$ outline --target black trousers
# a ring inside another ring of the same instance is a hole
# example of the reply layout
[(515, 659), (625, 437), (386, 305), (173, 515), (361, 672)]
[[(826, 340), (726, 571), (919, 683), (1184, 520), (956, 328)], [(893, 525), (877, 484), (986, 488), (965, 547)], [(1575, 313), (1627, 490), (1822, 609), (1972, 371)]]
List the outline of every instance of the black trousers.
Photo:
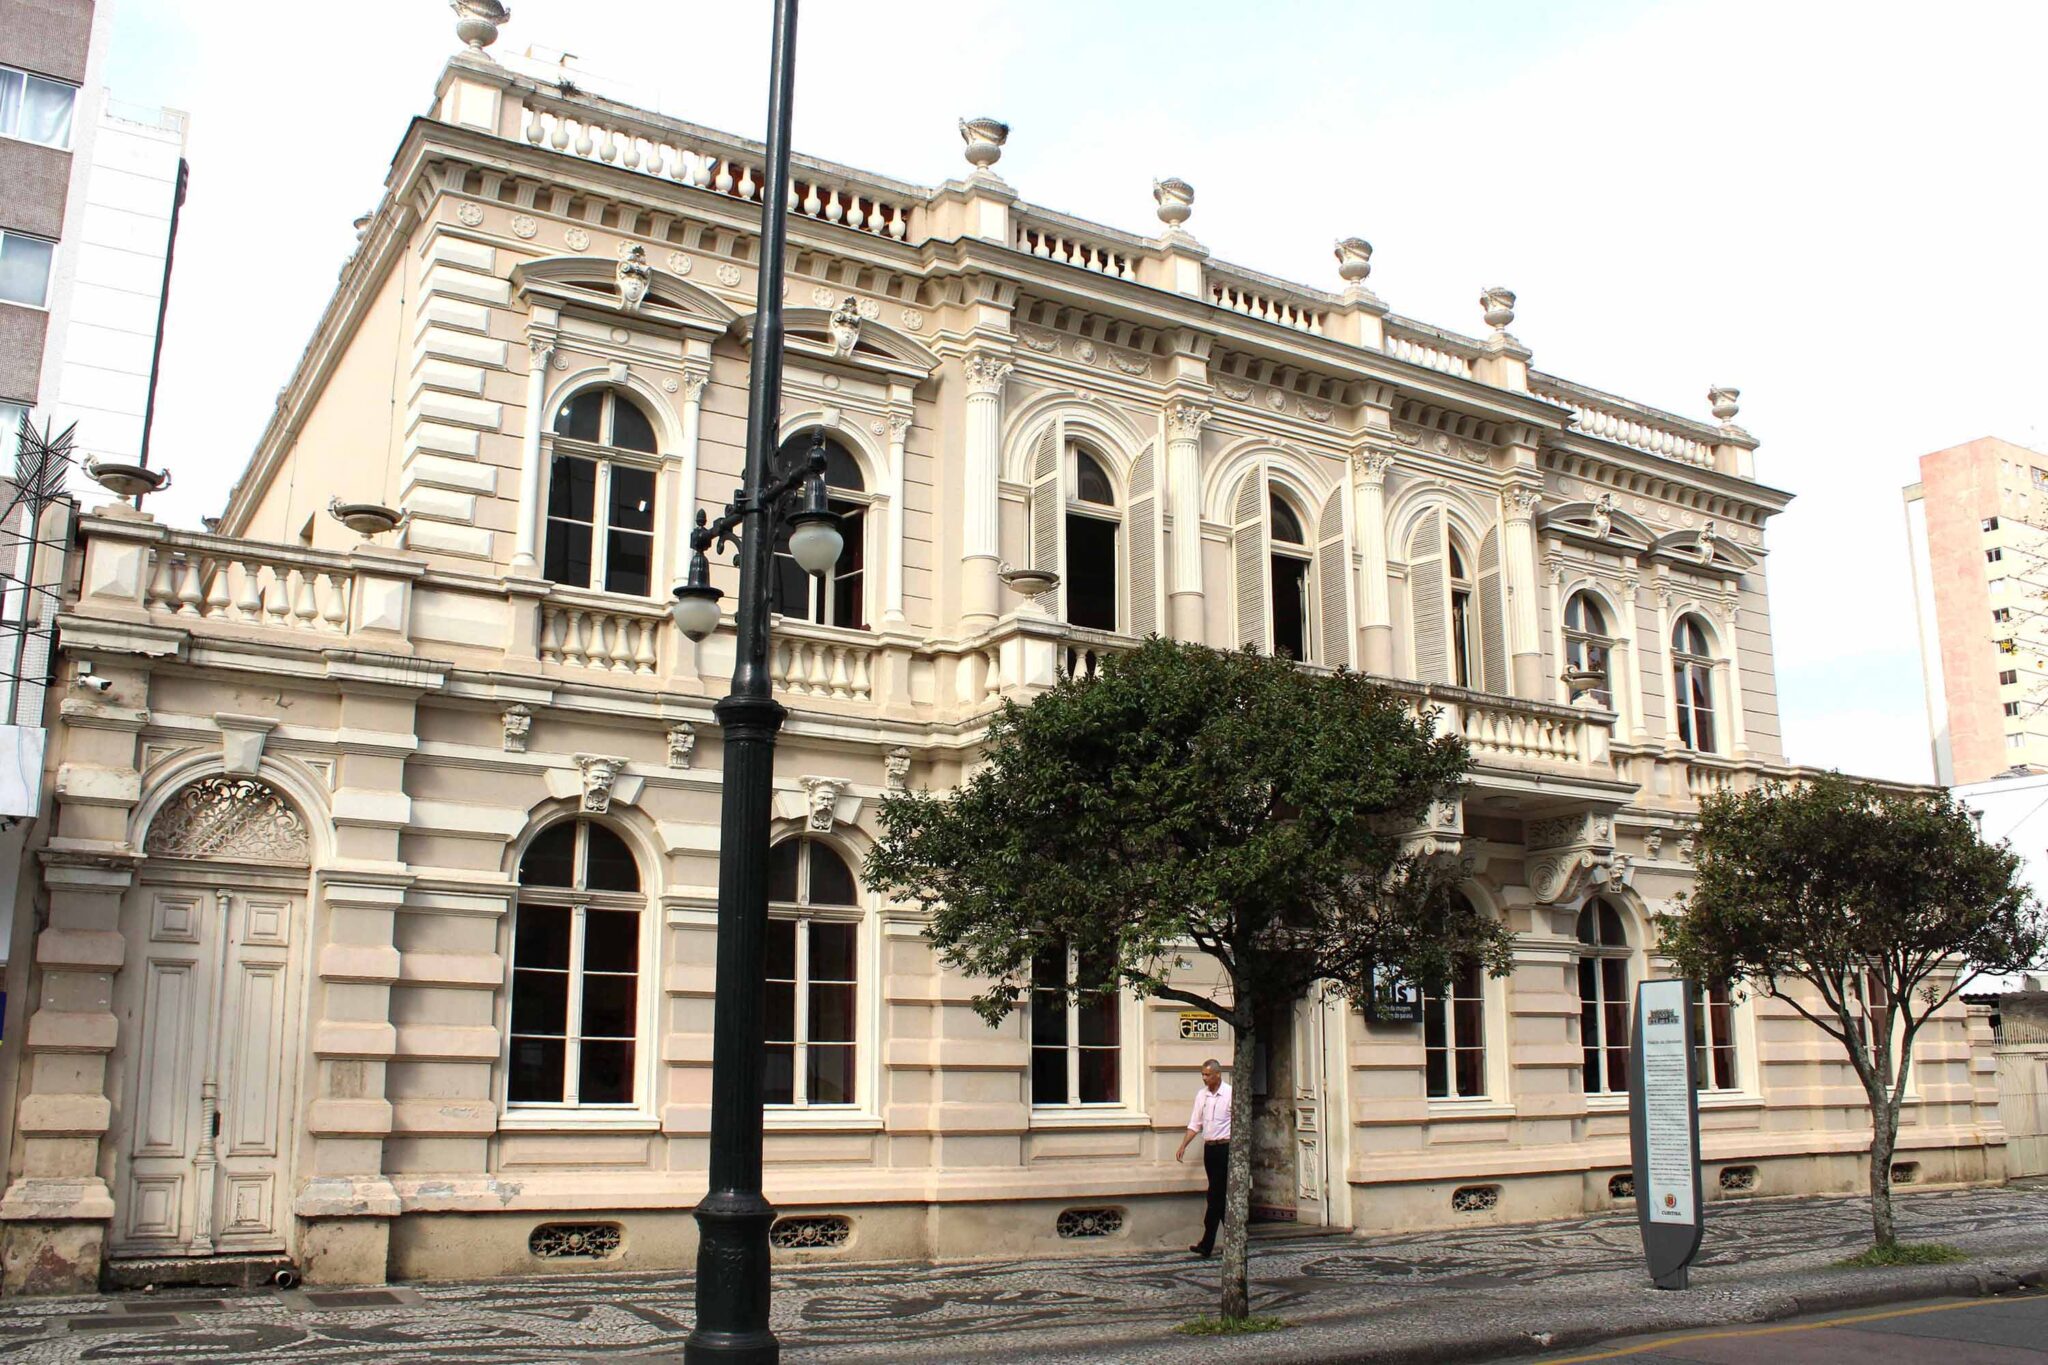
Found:
[(1198, 1250), (1205, 1255), (1213, 1251), (1217, 1233), (1224, 1216), (1226, 1198), (1230, 1147), (1228, 1142), (1207, 1142), (1203, 1149), (1204, 1166), (1208, 1183), (1203, 1233)]

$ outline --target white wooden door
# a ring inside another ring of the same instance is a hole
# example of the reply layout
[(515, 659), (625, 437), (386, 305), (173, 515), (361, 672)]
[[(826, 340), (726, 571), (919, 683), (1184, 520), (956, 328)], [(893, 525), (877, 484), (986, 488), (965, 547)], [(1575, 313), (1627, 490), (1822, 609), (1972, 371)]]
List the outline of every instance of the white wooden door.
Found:
[(128, 957), (121, 978), (117, 1045), (123, 1055), (125, 1118), (119, 1137), (117, 1254), (200, 1254), (286, 1250), (288, 1128), (292, 1097), (294, 938), (303, 923), (303, 898), (290, 892), (145, 885), (142, 912), (127, 917)]
[(1325, 1139), (1325, 1059), (1324, 1032), (1326, 1025), (1323, 989), (1320, 985), (1295, 1004), (1292, 1045), (1295, 1124), (1296, 1219), (1300, 1224), (1321, 1226), (1329, 1224), (1327, 1145)]

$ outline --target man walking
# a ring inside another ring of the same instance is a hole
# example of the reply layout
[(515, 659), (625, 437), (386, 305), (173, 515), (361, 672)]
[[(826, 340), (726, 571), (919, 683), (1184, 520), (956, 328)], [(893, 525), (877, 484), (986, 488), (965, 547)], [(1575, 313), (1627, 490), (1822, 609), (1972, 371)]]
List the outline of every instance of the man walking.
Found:
[(1197, 1092), (1187, 1130), (1176, 1153), (1176, 1162), (1181, 1161), (1189, 1144), (1199, 1135), (1203, 1142), (1203, 1159), (1208, 1186), (1203, 1235), (1189, 1250), (1204, 1259), (1212, 1254), (1217, 1232), (1224, 1215), (1231, 1135), (1231, 1086), (1223, 1081), (1220, 1062), (1210, 1058), (1201, 1067), (1202, 1089)]

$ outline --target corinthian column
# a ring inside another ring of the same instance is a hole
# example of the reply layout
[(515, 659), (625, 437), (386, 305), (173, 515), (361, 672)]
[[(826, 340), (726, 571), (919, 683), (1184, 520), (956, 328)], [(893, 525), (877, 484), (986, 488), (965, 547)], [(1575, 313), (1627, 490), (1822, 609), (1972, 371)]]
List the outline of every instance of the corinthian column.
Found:
[(1210, 415), (1210, 409), (1194, 403), (1176, 402), (1167, 410), (1167, 482), (1172, 521), (1169, 629), (1173, 638), (1198, 643), (1204, 642), (1206, 612), (1203, 586), (1200, 481), (1200, 430)]
[(1366, 450), (1352, 454), (1356, 507), (1354, 520), (1360, 555), (1358, 595), (1363, 671), (1387, 676), (1393, 672), (1392, 626), (1389, 602), (1385, 512), (1385, 481), (1396, 459), (1390, 451)]
[(541, 509), (541, 434), (546, 375), (556, 343), (553, 334), (529, 333), (530, 362), (526, 400), (515, 546), (511, 570), (516, 574), (533, 575), (538, 569), (537, 549)]
[(966, 358), (964, 368), (967, 381), (965, 461), (965, 504), (962, 521), (963, 573), (961, 596), (963, 622), (971, 627), (991, 624), (999, 613), (999, 477), (1001, 406), (1004, 383), (1014, 367), (1006, 358), (977, 351)]
[(1508, 487), (1503, 497), (1505, 524), (1503, 569), (1507, 600), (1507, 631), (1512, 664), (1512, 692), (1519, 697), (1540, 699), (1544, 697), (1543, 674), (1537, 598), (1537, 551), (1533, 522), (1541, 491), (1533, 486), (1520, 485)]

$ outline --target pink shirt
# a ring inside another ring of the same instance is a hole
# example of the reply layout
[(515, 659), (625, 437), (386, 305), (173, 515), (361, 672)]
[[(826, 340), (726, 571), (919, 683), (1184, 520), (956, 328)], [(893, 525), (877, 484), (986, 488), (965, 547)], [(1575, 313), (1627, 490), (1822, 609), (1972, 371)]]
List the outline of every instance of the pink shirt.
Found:
[(1231, 1137), (1231, 1085), (1226, 1081), (1219, 1084), (1213, 1093), (1205, 1085), (1198, 1090), (1187, 1128), (1192, 1133), (1200, 1133), (1205, 1142), (1228, 1141)]

